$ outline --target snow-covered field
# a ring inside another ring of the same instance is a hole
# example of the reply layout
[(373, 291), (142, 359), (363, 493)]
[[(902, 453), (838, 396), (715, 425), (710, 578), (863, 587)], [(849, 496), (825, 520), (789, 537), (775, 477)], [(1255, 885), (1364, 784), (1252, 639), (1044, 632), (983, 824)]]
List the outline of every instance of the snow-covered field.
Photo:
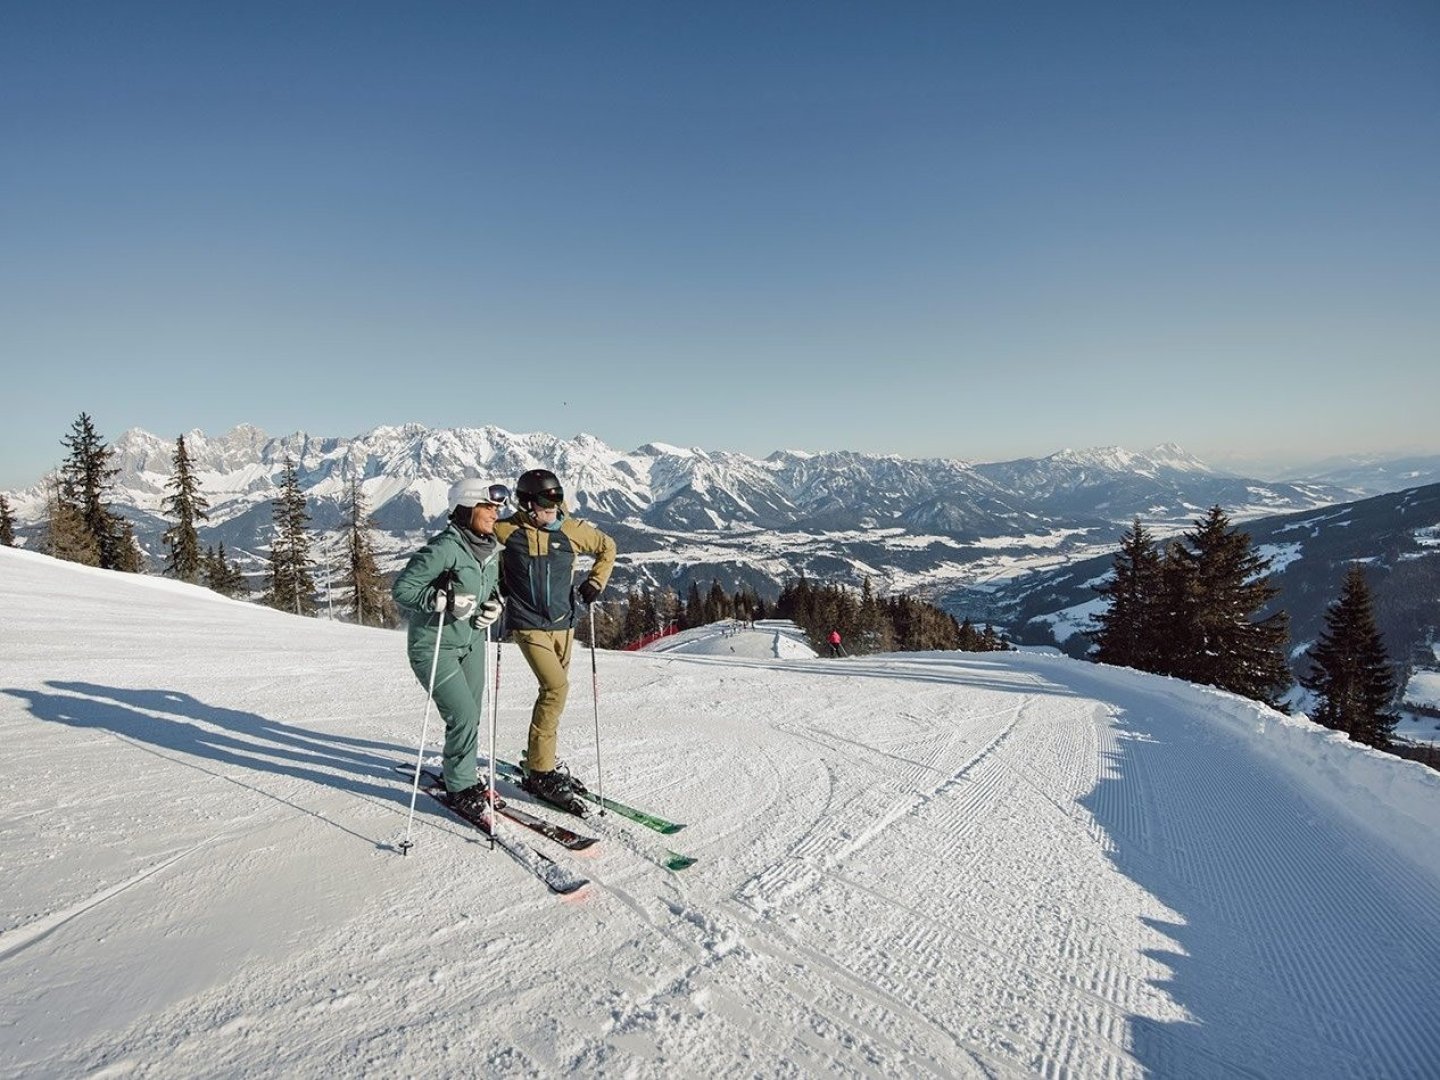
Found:
[[(390, 766), (414, 753), (424, 696), (402, 660), (402, 635), (282, 616), (169, 582), (108, 574), (0, 548), (0, 843), (1, 1074), (8, 1076), (670, 1076), (1423, 1077), (1439, 1072), (1440, 775), (1219, 692), (1040, 654), (939, 654), (827, 660), (806, 655), (775, 627), (693, 635), (660, 651), (598, 655), (606, 791), (690, 823), (668, 839), (607, 819), (585, 823), (603, 838), (586, 859), (554, 854), (592, 879), (585, 891), (562, 901), (481, 836), (421, 802), (410, 856), (398, 854), (410, 794)], [(561, 742), (574, 768), (595, 777), (588, 657), (579, 662)], [(529, 673), (506, 646), (500, 693), (501, 749), (518, 752), (533, 691)], [(701, 860), (678, 874), (650, 859), (666, 843)]]

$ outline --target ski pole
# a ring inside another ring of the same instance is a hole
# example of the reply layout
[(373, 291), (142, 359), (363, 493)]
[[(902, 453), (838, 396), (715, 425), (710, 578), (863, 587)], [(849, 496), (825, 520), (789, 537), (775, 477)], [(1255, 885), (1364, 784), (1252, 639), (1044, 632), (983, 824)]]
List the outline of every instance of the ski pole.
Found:
[[(495, 845), (495, 833), (498, 827), (498, 817), (495, 808), (497, 798), (496, 789), (496, 740), (501, 657), (501, 642), (497, 636), (495, 643), (495, 674), (489, 712), (489, 762), (488, 795), (491, 827), (490, 832), (490, 844), (492, 851)], [(488, 657), (492, 625), (486, 628), (486, 648)]]
[(403, 855), (408, 856), (409, 849), (413, 846), (410, 838), (417, 797), (428, 726), (428, 718), (438, 670), (438, 660), (445, 617), (445, 610), (439, 611), (439, 620), (437, 626), (435, 650), (429, 682), (417, 760), (405, 836), (400, 846)]
[(589, 630), (592, 673), (592, 699), (594, 703), (597, 797), (600, 807), (599, 815), (603, 817), (606, 812), (603, 794), (603, 774), (601, 764), (600, 735), (598, 704), (598, 677), (596, 659), (594, 605), (593, 600), (588, 606)]

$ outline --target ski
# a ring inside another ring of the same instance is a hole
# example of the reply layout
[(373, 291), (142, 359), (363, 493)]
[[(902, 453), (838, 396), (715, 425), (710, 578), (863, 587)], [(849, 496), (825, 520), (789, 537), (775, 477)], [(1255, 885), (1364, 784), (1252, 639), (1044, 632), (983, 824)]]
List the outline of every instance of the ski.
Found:
[[(437, 789), (422, 781), (421, 790), (430, 798), (457, 819), (490, 836), (496, 844), (537, 877), (555, 894), (571, 895), (589, 884), (588, 880), (563, 866), (533, 846), (515, 840), (501, 833), (493, 833), (483, 815), (478, 820), (461, 814), (452, 807), (445, 796), (443, 785)], [(406, 766), (405, 771), (413, 777), (413, 767)]]
[[(581, 851), (598, 842), (598, 838), (585, 835), (532, 814), (507, 802), (497, 810), (500, 815), (539, 834), (571, 851)], [(430, 768), (421, 768), (421, 786), (433, 795), (432, 788), (442, 793), (445, 789), (442, 776)], [(413, 780), (413, 766), (406, 764), (395, 765), (396, 771)]]
[(677, 872), (687, 869), (698, 861), (698, 857), (680, 853), (668, 848), (658, 850), (643, 837), (631, 830), (590, 819), (593, 826), (599, 831), (626, 847), (636, 854), (666, 870)]
[[(662, 834), (669, 835), (679, 831), (685, 827), (683, 823), (677, 823), (607, 797), (603, 799), (589, 791), (576, 791), (579, 797)], [(497, 774), (517, 783), (523, 778), (523, 772), (517, 764), (506, 761), (496, 761)]]

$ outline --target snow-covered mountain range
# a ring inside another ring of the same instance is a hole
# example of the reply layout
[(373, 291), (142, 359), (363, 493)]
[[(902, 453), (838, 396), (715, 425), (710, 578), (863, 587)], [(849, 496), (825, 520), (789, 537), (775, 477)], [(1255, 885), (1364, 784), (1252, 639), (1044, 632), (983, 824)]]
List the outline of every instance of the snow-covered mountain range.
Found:
[[(620, 581), (676, 586), (719, 579), (728, 589), (747, 583), (770, 593), (801, 571), (814, 578), (856, 583), (869, 574), (879, 588), (929, 592), (1019, 563), (1051, 561), (1109, 545), (1129, 519), (1183, 523), (1217, 502), (1239, 519), (1324, 506), (1347, 496), (1339, 486), (1302, 482), (1275, 484), (1222, 474), (1172, 444), (1141, 453), (1115, 448), (1064, 451), (1045, 457), (987, 464), (838, 452), (777, 451), (766, 458), (653, 443), (619, 452), (590, 435), (513, 434), (497, 427), (439, 429), (409, 424), (376, 429), (353, 439), (292, 435), (276, 438), (247, 425), (215, 438), (194, 430), (184, 437), (211, 514), (204, 542), (221, 542), (256, 568), (269, 542), (272, 501), (285, 457), (294, 459), (316, 530), (338, 543), (347, 483), (358, 479), (379, 531), (381, 557), (395, 565), (444, 515), (447, 486), (460, 475), (475, 475), (510, 482), (528, 467), (550, 467), (566, 482), (575, 511), (617, 535), (622, 552)], [(115, 440), (116, 506), (134, 520), (138, 537), (154, 557), (166, 522), (159, 511), (172, 470), (174, 440), (133, 429)], [(38, 486), (13, 498), (20, 522), (39, 522), (44, 502)]]

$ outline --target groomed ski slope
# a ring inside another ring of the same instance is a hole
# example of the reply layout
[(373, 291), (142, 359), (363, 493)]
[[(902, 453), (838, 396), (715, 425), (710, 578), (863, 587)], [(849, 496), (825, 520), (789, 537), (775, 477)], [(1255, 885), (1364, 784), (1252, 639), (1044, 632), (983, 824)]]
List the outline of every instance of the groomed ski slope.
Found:
[[(108, 574), (0, 548), (0, 852), (0, 1032), (3, 1076), (672, 1076), (1423, 1077), (1440, 1073), (1438, 774), (1339, 742), (1319, 729), (1211, 690), (1048, 656), (939, 654), (832, 660), (668, 651), (598, 655), (606, 791), (690, 824), (668, 839), (607, 820), (593, 858), (560, 857), (592, 879), (585, 892), (561, 901), (481, 837), (421, 803), (410, 856), (397, 854), (410, 794), (390, 767), (414, 752), (424, 697), (402, 660), (402, 635), (280, 615), (170, 582)], [(594, 781), (589, 657), (579, 657), (561, 741), (571, 765)], [(533, 692), (529, 672), (507, 646), (500, 677), (501, 750), (518, 753)], [(660, 869), (643, 853), (668, 844), (702, 860), (679, 875)]]

